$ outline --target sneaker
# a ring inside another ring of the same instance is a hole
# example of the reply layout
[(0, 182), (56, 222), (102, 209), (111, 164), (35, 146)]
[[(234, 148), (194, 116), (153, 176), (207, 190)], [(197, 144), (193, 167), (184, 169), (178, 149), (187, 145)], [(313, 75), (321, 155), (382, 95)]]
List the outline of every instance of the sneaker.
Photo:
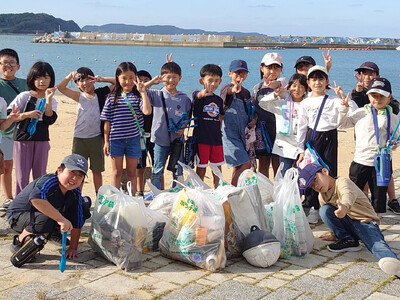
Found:
[[(50, 238), (49, 241), (56, 245), (62, 245), (62, 235), (60, 230), (58, 230), (52, 233)], [(67, 237), (66, 245), (68, 246), (70, 245), (70, 241)]]
[(341, 252), (353, 252), (360, 251), (362, 248), (357, 240), (349, 239), (342, 239), (335, 243), (333, 243), (327, 246), (327, 248), (329, 251), (338, 253)]
[(6, 211), (13, 200), (14, 199), (6, 199), (0, 207), (0, 211)]
[(400, 207), (399, 203), (397, 199), (392, 199), (392, 200), (388, 202), (388, 209), (394, 213), (394, 214), (398, 214), (399, 216), (400, 212)]
[(399, 279), (400, 275), (400, 262), (398, 259), (391, 257), (383, 257), (385, 258), (381, 258), (378, 263), (382, 271), (389, 275), (393, 275), (398, 277)]
[[(10, 246), (10, 250), (12, 253), (13, 254), (16, 252), (24, 245), (25, 241), (27, 238), (32, 236), (33, 235), (29, 235), (25, 237), (24, 238), (22, 242), (20, 242), (18, 238), (20, 236), (18, 235), (14, 235), (12, 244)], [(28, 263), (32, 263), (36, 261), (36, 259), (33, 255), (27, 262)]]
[(307, 217), (308, 223), (311, 224), (317, 224), (319, 219), (319, 210), (314, 209), (314, 207), (311, 207), (310, 212), (309, 210), (309, 215)]

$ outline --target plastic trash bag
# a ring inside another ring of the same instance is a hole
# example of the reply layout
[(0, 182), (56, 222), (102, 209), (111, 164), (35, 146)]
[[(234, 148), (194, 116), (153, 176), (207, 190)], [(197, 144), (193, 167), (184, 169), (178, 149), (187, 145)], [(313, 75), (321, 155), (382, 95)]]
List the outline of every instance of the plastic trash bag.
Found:
[(298, 184), (298, 170), (295, 168), (288, 169), (283, 179), (281, 173), (282, 165), (278, 170), (276, 181), (276, 186), (274, 186), (274, 204), (272, 212), (274, 221), (274, 225), (272, 232), (281, 243), (281, 257), (287, 258), (293, 255), (301, 257), (312, 251), (314, 243), (314, 237), (308, 222), (302, 206)]
[(253, 171), (249, 169), (244, 171), (243, 171), (241, 175), (239, 177), (237, 186), (257, 185), (260, 192), (262, 201), (264, 205), (271, 203), (273, 200), (273, 184), (266, 176), (259, 172), (253, 172)]
[(104, 185), (99, 189), (93, 213), (90, 235), (88, 241), (94, 250), (107, 259), (126, 271), (137, 269), (141, 267), (142, 259), (142, 248), (147, 235), (146, 217), (143, 200), (129, 196), (111, 185)]
[(170, 219), (166, 226), (162, 237), (159, 244), (161, 252), (165, 256), (191, 264), (207, 270), (213, 271), (224, 268), (226, 263), (226, 258), (224, 246), (224, 227), (225, 221), (222, 206), (216, 198), (209, 192), (197, 189), (185, 188), (176, 195), (176, 199), (171, 212)]

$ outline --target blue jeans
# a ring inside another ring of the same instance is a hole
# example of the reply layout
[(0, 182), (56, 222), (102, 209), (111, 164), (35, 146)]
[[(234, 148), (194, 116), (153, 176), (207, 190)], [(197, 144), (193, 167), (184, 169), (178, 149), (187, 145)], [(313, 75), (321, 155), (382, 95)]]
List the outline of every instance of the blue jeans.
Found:
[(325, 204), (319, 209), (319, 213), (323, 221), (334, 233), (338, 239), (352, 239), (361, 240), (367, 248), (378, 260), (384, 257), (392, 257), (397, 258), (396, 254), (393, 252), (385, 241), (383, 236), (378, 226), (372, 222), (366, 223), (351, 219), (347, 214), (344, 218), (340, 219), (333, 212), (337, 209), (329, 204)]
[(293, 167), (296, 167), (296, 161), (297, 160), (288, 158), (282, 157), (280, 155), (279, 160), (280, 164), (282, 163), (284, 164), (283, 168), (281, 172), (282, 172), (282, 176), (284, 176), (287, 170)]
[[(164, 171), (165, 166), (167, 161), (167, 159), (170, 153), (170, 146), (161, 146), (155, 143), (154, 148), (154, 155), (153, 170), (151, 179), (151, 183), (156, 187), (161, 190), (161, 181)], [(181, 166), (179, 165), (175, 174), (173, 174), (173, 178), (177, 180), (177, 177), (183, 175), (183, 170)], [(179, 161), (183, 162), (184, 160), (183, 151), (181, 151)]]

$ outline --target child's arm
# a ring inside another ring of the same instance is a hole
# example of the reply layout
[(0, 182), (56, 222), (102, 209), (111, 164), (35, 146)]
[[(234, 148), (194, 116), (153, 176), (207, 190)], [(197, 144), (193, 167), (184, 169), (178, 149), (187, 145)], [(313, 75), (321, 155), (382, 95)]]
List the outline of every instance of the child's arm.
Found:
[(259, 101), (259, 105), (262, 109), (275, 113), (280, 113), (277, 111), (281, 110), (282, 104), (282, 100), (279, 96), (277, 92), (272, 92), (268, 94), (263, 96)]
[(349, 208), (348, 204), (341, 203), (340, 199), (339, 201), (338, 199), (337, 202), (338, 207), (334, 212), (337, 218), (341, 219), (345, 217), (346, 216), (349, 209)]
[(39, 211), (47, 216), (57, 222), (60, 226), (61, 231), (69, 231), (73, 229), (72, 223), (67, 219), (55, 208), (51, 205), (49, 201), (48, 201), (44, 199), (34, 198), (30, 200), (31, 204)]
[(15, 108), (13, 105), (11, 113), (8, 115), (6, 119), (1, 119), (0, 122), (0, 130), (4, 131), (5, 130), (9, 128), (17, 119), (19, 117), (20, 111), (19, 113), (20, 108), (19, 107)]
[(53, 97), (57, 88), (58, 87), (54, 87), (52, 88), (48, 88), (45, 93), (46, 95), (46, 106), (44, 114), (45, 116), (49, 117), (53, 116), (53, 110), (52, 105)]
[(80, 92), (78, 91), (70, 90), (72, 89), (67, 88), (67, 86), (71, 79), (72, 80), (73, 80), (75, 75), (76, 75), (76, 71), (72, 71), (74, 72), (71, 72), (59, 83), (57, 87), (60, 92), (69, 98), (75, 100), (73, 101), (79, 102)]
[(104, 124), (104, 143), (103, 150), (105, 155), (108, 156), (109, 156), (110, 146), (109, 141), (110, 127), (110, 123), (109, 121), (105, 121)]
[(66, 258), (73, 259), (77, 257), (78, 257), (78, 252), (77, 252), (79, 241), (81, 230), (80, 228), (73, 228), (71, 231), (71, 239), (69, 247), (66, 251)]
[[(108, 86), (111, 92), (113, 90), (116, 83), (115, 77), (102, 77), (99, 75), (97, 75), (92, 79), (96, 82), (106, 82), (111, 84), (112, 85)], [(91, 76), (88, 77), (92, 78)]]
[(145, 84), (136, 80), (136, 82), (135, 83), (138, 90), (141, 95), (143, 104), (142, 110), (143, 114), (148, 115), (150, 115), (152, 112), (152, 108), (146, 89)]
[(161, 76), (161, 75), (154, 76), (151, 80), (145, 83), (144, 84), (145, 88), (147, 89), (153, 86), (153, 85), (157, 85), (162, 82), (163, 82), (164, 78), (165, 78), (165, 74)]

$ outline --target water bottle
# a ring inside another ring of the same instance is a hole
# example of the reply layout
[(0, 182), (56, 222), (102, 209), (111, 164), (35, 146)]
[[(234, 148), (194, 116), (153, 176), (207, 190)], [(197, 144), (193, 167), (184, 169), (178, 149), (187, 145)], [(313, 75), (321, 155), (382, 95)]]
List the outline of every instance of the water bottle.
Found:
[(118, 247), (120, 246), (121, 237), (120, 232), (118, 229), (116, 229), (112, 231), (110, 241), (113, 246)]
[(38, 252), (43, 249), (44, 245), (47, 243), (47, 239), (42, 235), (33, 238), (26, 243), (17, 251), (11, 256), (10, 260), (12, 264), (16, 267), (20, 267), (27, 262), (28, 262), (31, 257), (32, 257)]
[(391, 167), (390, 169), (391, 164), (391, 160), (390, 149), (389, 151), (386, 147), (380, 149), (380, 153), (374, 157), (374, 164), (376, 172), (377, 180), (377, 186), (388, 186), (390, 182), (391, 174)]

